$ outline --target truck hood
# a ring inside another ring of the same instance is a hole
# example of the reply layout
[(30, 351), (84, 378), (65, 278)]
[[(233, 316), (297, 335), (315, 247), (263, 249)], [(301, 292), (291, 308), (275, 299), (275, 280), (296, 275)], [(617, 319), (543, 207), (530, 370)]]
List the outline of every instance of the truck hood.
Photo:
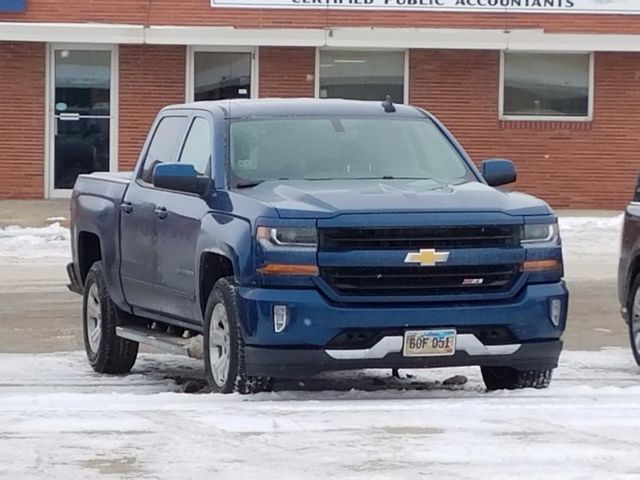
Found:
[(512, 215), (544, 215), (552, 213), (550, 207), (544, 202), (532, 196), (516, 192), (500, 190), (479, 182), (472, 182), (456, 185), (444, 185), (425, 180), (353, 180), (301, 181), (266, 181), (255, 187), (235, 192), (275, 208), (281, 218), (327, 218), (346, 213), (363, 213), (374, 212), (378, 213), (445, 212), (500, 212)]

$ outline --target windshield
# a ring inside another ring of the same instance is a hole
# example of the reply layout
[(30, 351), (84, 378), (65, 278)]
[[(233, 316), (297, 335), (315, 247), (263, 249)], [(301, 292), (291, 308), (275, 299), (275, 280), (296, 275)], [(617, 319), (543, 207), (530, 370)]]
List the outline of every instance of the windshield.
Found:
[(230, 162), (235, 184), (239, 186), (267, 180), (284, 179), (320, 180), (325, 179), (389, 179), (394, 178), (425, 179), (448, 183), (462, 183), (476, 179), (458, 152), (435, 124), (426, 119), (376, 117), (372, 118), (306, 117), (238, 120), (231, 124)]

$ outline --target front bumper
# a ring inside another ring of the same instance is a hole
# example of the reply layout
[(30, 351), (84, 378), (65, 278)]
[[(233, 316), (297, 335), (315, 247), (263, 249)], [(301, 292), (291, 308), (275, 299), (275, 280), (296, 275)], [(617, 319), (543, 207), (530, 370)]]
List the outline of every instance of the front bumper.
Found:
[[(568, 292), (563, 282), (544, 284), (534, 284), (526, 286), (514, 297), (505, 301), (492, 301), (465, 303), (410, 304), (332, 303), (315, 289), (289, 289), (238, 287), (238, 307), (246, 344), (254, 347), (322, 348), (338, 335), (349, 329), (375, 329), (384, 330), (438, 328), (470, 329), (487, 326), (504, 327), (511, 331), (517, 343), (523, 343), (559, 339), (565, 329), (568, 301)], [(273, 323), (273, 308), (276, 304), (289, 306), (290, 317), (289, 324), (282, 333), (275, 333)], [(550, 317), (550, 302), (554, 298), (562, 301), (561, 319), (558, 326), (553, 324)]]
[[(279, 377), (294, 377), (307, 376), (325, 370), (337, 370), (371, 368), (413, 368), (473, 365), (506, 366), (522, 369), (542, 369), (555, 368), (562, 346), (561, 336), (566, 324), (568, 293), (564, 282), (526, 285), (517, 296), (507, 301), (491, 301), (460, 304), (335, 304), (314, 289), (283, 289), (239, 288), (238, 305), (246, 347), (246, 360), (250, 375), (265, 375)], [(408, 329), (454, 328), (458, 331), (456, 355), (447, 357), (405, 358), (402, 354), (403, 333)], [(360, 330), (377, 331), (376, 343), (365, 348), (350, 346), (337, 349), (332, 341), (342, 333)], [(285, 305), (289, 307), (290, 319), (286, 329), (280, 333), (274, 332), (273, 305)], [(496, 342), (484, 341), (480, 332), (486, 327), (496, 327), (510, 332), (510, 338)], [(550, 301), (558, 298), (562, 303), (560, 323), (555, 326), (550, 317)]]
[[(375, 368), (422, 368), (468, 366), (504, 366), (522, 370), (543, 370), (556, 368), (563, 344), (561, 340), (556, 340), (523, 344), (493, 346), (506, 348), (492, 349), (486, 346), (483, 352), (481, 348), (475, 349), (471, 346), (478, 340), (461, 341), (461, 334), (458, 338), (459, 347), (454, 356), (442, 357), (403, 357), (402, 352), (402, 337), (384, 337), (380, 342), (392, 344), (389, 351), (379, 358), (368, 355), (364, 351), (342, 350), (336, 359), (336, 351), (315, 349), (295, 349), (246, 347), (247, 374), (257, 376), (266, 376), (280, 378), (304, 378), (327, 370), (343, 370)], [(400, 339), (390, 341), (386, 339)]]

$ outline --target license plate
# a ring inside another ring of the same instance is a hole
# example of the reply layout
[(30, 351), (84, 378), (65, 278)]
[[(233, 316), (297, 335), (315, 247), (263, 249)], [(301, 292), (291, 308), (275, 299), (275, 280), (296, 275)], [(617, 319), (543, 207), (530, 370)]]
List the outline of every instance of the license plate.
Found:
[(405, 357), (451, 356), (455, 354), (456, 344), (456, 330), (452, 329), (446, 330), (430, 330), (406, 331), (404, 337), (404, 348), (403, 353)]

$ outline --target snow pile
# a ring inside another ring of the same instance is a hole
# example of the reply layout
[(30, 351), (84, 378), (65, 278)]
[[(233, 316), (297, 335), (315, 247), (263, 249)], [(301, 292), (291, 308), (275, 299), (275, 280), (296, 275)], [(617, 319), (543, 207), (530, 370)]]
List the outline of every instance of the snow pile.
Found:
[(590, 278), (594, 279), (613, 278), (617, 275), (617, 269), (624, 213), (615, 216), (601, 217), (560, 217), (559, 221), (560, 231), (563, 243), (563, 252), (565, 260), (565, 270), (568, 278)]
[(45, 227), (29, 227), (9, 226), (5, 228), (0, 228), (0, 259), (19, 260), (34, 260), (59, 263), (66, 262), (71, 257), (70, 248), (70, 231), (57, 222)]
[[(561, 217), (559, 221), (563, 241), (565, 258), (567, 262), (567, 277), (597, 274), (598, 277), (611, 277), (615, 275), (620, 242), (620, 237), (623, 215), (610, 217)], [(14, 261), (33, 260), (54, 263), (65, 263), (70, 257), (69, 230), (57, 222), (46, 227), (38, 228), (22, 228), (18, 226), (10, 226), (0, 230), (0, 260), (7, 259)], [(593, 271), (592, 265), (597, 265), (598, 271)]]
[(561, 234), (565, 247), (573, 252), (591, 253), (603, 250), (617, 253), (619, 246), (624, 214), (620, 214), (612, 217), (560, 217), (559, 222)]

